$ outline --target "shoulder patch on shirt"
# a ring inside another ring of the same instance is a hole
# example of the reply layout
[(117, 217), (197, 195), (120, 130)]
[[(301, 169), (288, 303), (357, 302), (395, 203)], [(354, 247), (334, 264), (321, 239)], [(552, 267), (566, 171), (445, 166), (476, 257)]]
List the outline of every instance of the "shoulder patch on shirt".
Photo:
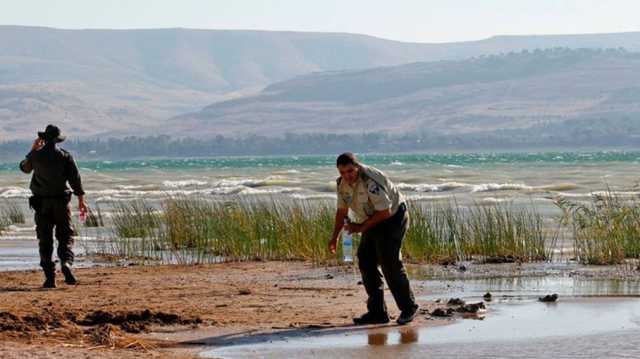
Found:
[(380, 187), (375, 181), (371, 181), (368, 185), (368, 189), (369, 193), (376, 195), (378, 195), (380, 192)]

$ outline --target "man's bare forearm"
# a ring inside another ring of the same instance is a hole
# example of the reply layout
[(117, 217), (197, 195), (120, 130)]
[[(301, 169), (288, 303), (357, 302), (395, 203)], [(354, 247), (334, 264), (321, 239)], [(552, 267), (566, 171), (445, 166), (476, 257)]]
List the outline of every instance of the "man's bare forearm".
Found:
[(344, 223), (344, 219), (347, 215), (349, 210), (339, 209), (336, 212), (335, 220), (334, 229), (332, 237), (332, 240), (336, 241), (343, 227)]
[(370, 217), (364, 222), (362, 224), (361, 230), (363, 233), (367, 231), (379, 223), (391, 217), (391, 213), (389, 209), (381, 211), (377, 211)]

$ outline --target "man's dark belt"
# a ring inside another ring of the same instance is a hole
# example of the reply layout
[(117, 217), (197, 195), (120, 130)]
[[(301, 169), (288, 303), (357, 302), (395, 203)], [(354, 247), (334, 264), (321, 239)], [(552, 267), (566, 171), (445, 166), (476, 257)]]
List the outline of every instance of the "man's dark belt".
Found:
[(33, 194), (33, 195), (29, 197), (29, 204), (30, 208), (34, 210), (38, 210), (40, 208), (43, 199), (65, 199), (66, 201), (70, 201), (72, 194), (71, 192), (67, 192), (61, 195), (48, 195), (46, 196)]

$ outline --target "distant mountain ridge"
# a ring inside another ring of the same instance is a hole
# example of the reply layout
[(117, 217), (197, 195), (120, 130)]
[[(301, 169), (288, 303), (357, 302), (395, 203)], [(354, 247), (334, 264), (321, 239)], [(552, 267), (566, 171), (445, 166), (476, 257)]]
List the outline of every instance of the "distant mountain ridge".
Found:
[[(447, 135), (526, 128), (572, 120), (601, 118), (606, 121), (624, 116), (640, 119), (640, 53), (632, 53), (617, 49), (605, 50), (589, 50), (551, 49), (482, 57), (465, 60), (416, 63), (398, 66), (352, 71), (310, 74), (269, 86), (258, 95), (212, 104), (201, 111), (176, 117), (172, 126), (178, 129), (198, 128), (200, 137), (216, 133), (239, 134), (250, 132), (275, 136), (287, 133), (337, 132), (355, 134), (370, 131), (399, 134), (404, 133), (427, 132)], [(570, 123), (579, 126), (579, 120)]]
[[(610, 48), (623, 47), (631, 51), (640, 51), (640, 33), (543, 36), (500, 36), (478, 41), (437, 44), (405, 43), (356, 34), (221, 30), (163, 29), (137, 30), (68, 30), (37, 27), (0, 26), (0, 139), (31, 138), (34, 128), (40, 128), (49, 121), (59, 123), (71, 136), (114, 135), (146, 135), (173, 131), (171, 117), (195, 111), (215, 102), (256, 94), (266, 86), (316, 72), (360, 70), (422, 61), (461, 60), (469, 57), (539, 48), (561, 47), (578, 48)], [(229, 129), (221, 128), (221, 132), (235, 132), (238, 128)], [(188, 133), (188, 129), (179, 128), (180, 133)], [(268, 87), (270, 92), (278, 87)]]

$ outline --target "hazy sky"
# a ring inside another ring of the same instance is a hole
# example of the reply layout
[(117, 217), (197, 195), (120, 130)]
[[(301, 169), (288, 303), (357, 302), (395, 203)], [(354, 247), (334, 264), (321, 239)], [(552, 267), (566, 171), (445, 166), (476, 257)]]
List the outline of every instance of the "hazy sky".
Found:
[(0, 0), (0, 25), (27, 25), (66, 28), (157, 28), (175, 27), (213, 29), (247, 29), (340, 32), (361, 33), (395, 40), (425, 42), (442, 42), (480, 39), (501, 34), (561, 34), (640, 31), (640, 1), (635, 0), (401, 0), (147, 0)]

